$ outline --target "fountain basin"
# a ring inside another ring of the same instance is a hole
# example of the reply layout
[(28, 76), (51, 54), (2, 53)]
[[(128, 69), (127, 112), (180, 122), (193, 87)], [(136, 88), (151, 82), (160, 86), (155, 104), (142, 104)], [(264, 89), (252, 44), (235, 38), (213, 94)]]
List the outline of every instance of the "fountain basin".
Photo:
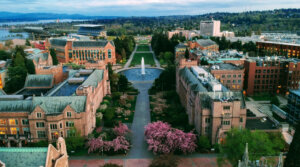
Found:
[(161, 69), (153, 68), (145, 68), (145, 74), (141, 74), (141, 68), (132, 68), (134, 69), (130, 69), (119, 72), (121, 74), (125, 75), (129, 81), (153, 81), (159, 77), (162, 71)]

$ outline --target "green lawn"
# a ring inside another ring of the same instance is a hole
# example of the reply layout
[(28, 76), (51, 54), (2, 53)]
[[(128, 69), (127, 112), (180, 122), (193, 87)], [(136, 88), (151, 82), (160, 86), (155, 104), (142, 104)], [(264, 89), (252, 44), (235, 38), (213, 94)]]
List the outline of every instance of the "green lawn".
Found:
[(256, 94), (252, 96), (250, 96), (253, 100), (258, 101), (270, 101), (272, 96), (274, 96), (268, 93), (258, 93), (260, 94)]
[(137, 50), (138, 51), (149, 51), (149, 46), (147, 45), (138, 45)]
[(153, 58), (153, 54), (151, 53), (135, 53), (132, 61), (130, 66), (141, 65), (141, 60), (143, 56), (144, 58), (145, 65), (146, 64), (153, 66), (155, 65), (154, 59)]

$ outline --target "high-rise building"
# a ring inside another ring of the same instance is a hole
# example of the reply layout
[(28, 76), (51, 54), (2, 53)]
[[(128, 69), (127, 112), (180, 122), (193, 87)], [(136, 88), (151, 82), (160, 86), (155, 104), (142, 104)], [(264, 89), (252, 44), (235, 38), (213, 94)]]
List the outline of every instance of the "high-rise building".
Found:
[(299, 89), (297, 90), (290, 90), (289, 93), (288, 99), (288, 103), (287, 108), (288, 106), (287, 118), (289, 121), (290, 122), (296, 124), (298, 121), (299, 123), (300, 117), (300, 91)]
[(220, 28), (221, 24), (221, 22), (216, 20), (212, 20), (208, 21), (201, 21), (200, 24), (200, 35), (205, 36), (221, 36)]

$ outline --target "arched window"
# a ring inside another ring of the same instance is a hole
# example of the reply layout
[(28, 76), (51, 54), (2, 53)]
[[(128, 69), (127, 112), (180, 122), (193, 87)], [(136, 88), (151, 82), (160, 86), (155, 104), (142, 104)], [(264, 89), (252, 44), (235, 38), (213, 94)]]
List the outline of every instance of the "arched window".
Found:
[(108, 57), (110, 60), (111, 56), (111, 49), (108, 49)]

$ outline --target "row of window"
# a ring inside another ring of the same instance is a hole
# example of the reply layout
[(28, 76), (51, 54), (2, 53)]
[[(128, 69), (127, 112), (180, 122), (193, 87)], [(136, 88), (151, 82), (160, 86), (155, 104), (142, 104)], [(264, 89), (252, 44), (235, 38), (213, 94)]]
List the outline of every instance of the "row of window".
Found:
[[(36, 122), (36, 127), (39, 128), (44, 128), (45, 127), (45, 123), (43, 122)], [(66, 127), (74, 127), (74, 122), (72, 121), (66, 121)], [(50, 129), (57, 129), (57, 124), (50, 124)], [(60, 128), (64, 128), (62, 126), (62, 123), (60, 123)]]
[(254, 84), (275, 84), (280, 83), (276, 80), (254, 80)]
[[(84, 60), (98, 59), (99, 60), (105, 60), (105, 52), (104, 52), (97, 50), (73, 50), (73, 53), (69, 53), (69, 58), (76, 57), (77, 59)], [(112, 53), (112, 52), (109, 48), (108, 53), (108, 57), (110, 60)]]
[[(15, 134), (20, 134), (19, 128), (13, 127), (9, 128), (10, 133), (8, 133), (8, 128), (4, 127), (0, 127), (0, 134), (3, 135), (8, 134), (12, 134), (17, 135)], [(23, 127), (25, 128), (21, 128), (23, 129), (23, 134), (28, 134), (30, 132), (29, 128)]]
[[(71, 112), (67, 112), (67, 116), (68, 118), (72, 117), (72, 113)], [(42, 113), (36, 113), (37, 117), (38, 118), (42, 118)]]
[[(18, 125), (19, 124), (18, 119), (8, 119), (9, 126), (10, 125)], [(7, 120), (5, 119), (0, 119), (0, 125), (7, 125)], [(28, 119), (22, 119), (22, 125), (29, 125), (29, 123)]]
[[(232, 77), (235, 78), (238, 76), (238, 78), (242, 78), (242, 75), (234, 75), (236, 74), (232, 75)], [(222, 78), (226, 78), (226, 75), (222, 75)], [(231, 78), (231, 76), (231, 75), (227, 75), (227, 78)]]
[[(37, 131), (37, 137), (40, 138), (46, 138), (46, 131)], [(59, 132), (51, 132), (51, 139), (56, 140), (54, 139), (58, 139), (59, 135)], [(67, 130), (67, 137), (71, 137), (75, 136), (75, 131), (73, 130)], [(60, 131), (60, 137), (64, 137), (64, 135), (63, 131)]]
[(273, 76), (275, 77), (274, 78), (280, 77), (277, 75), (259, 75), (255, 75), (255, 78), (273, 78)]
[[(241, 82), (241, 80), (232, 80), (232, 82), (233, 84), (238, 83), (240, 84)], [(223, 83), (231, 83), (231, 80), (228, 80), (226, 81), (228, 82), (224, 82), (227, 80), (225, 80), (220, 81)]]

